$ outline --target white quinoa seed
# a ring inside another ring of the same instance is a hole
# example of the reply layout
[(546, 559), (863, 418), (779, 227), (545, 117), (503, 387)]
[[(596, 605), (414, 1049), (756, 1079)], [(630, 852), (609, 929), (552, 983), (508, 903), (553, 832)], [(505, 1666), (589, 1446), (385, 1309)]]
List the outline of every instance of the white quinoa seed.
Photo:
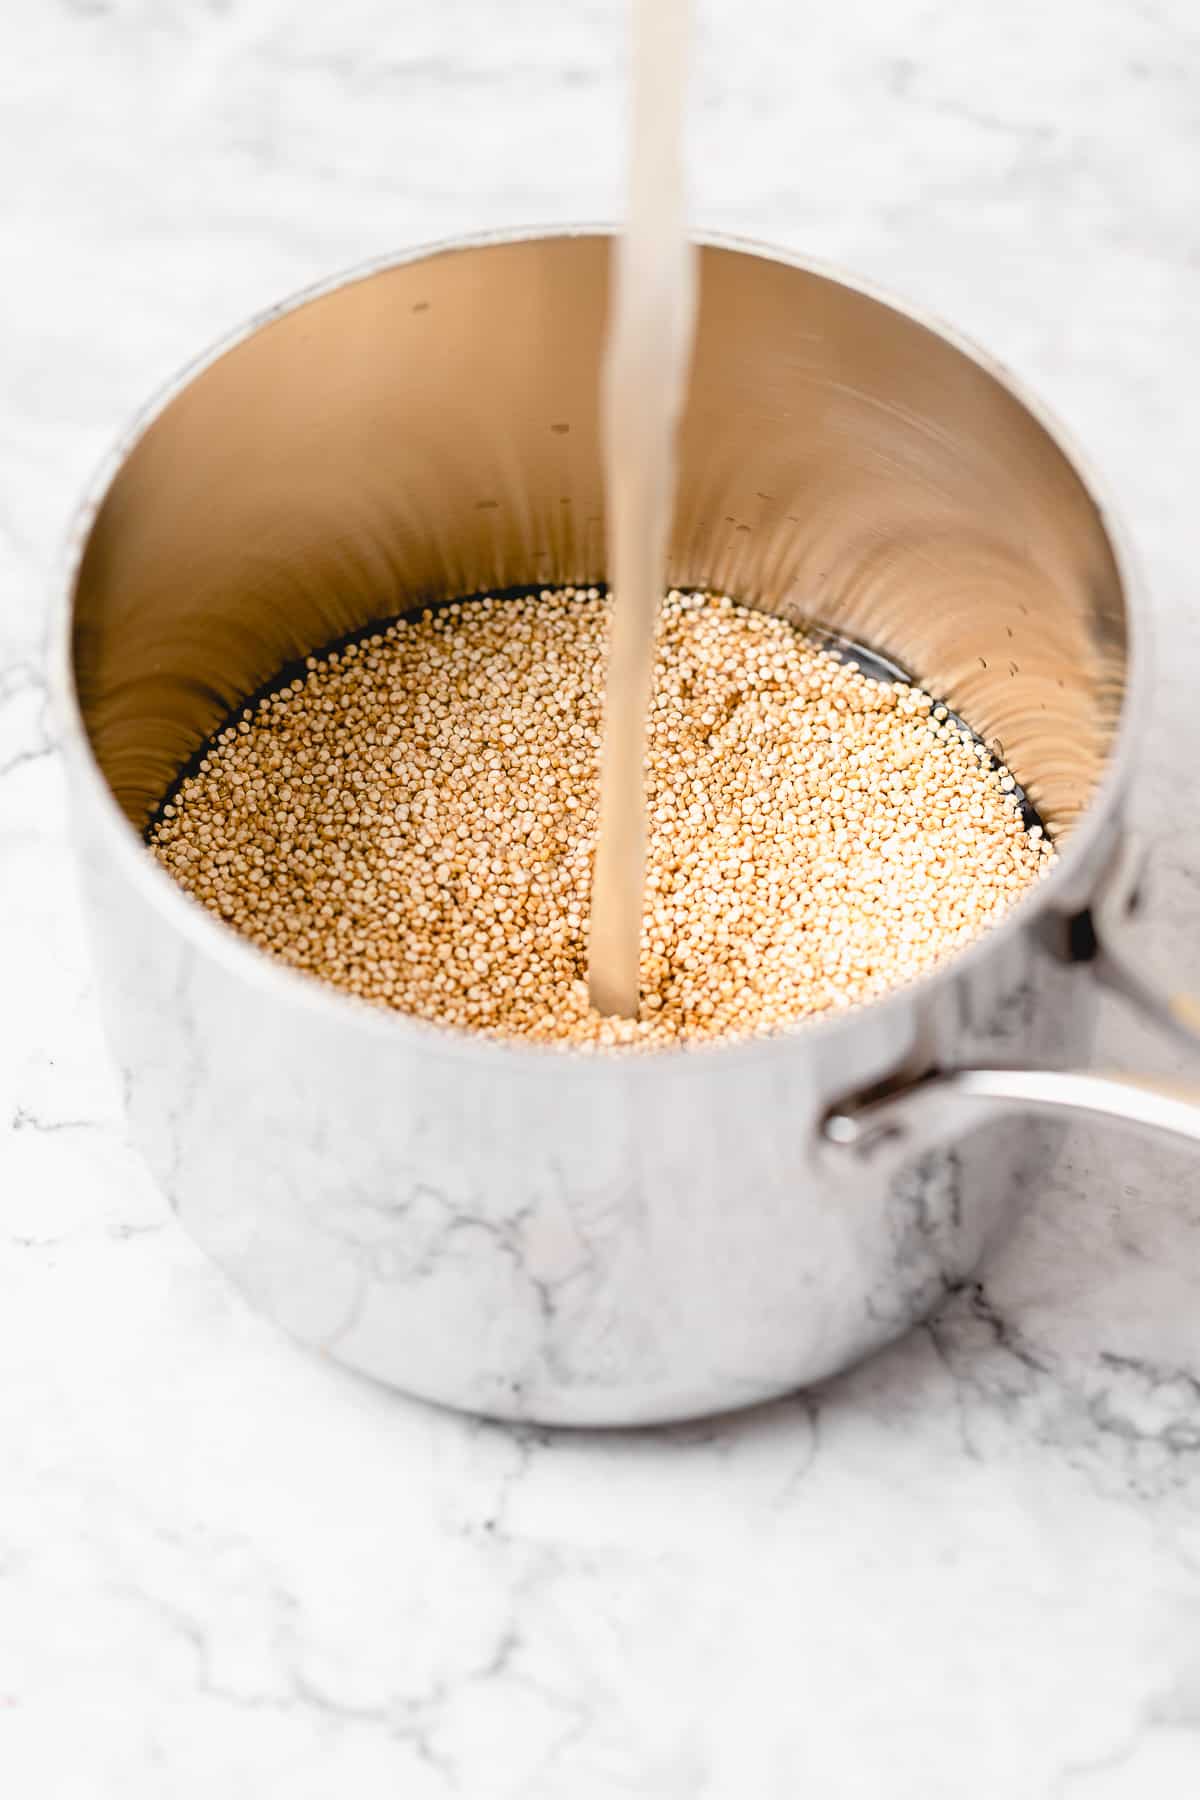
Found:
[(919, 688), (871, 679), (783, 621), (714, 595), (671, 592), (662, 608), (649, 738), (647, 883), (641, 959), (642, 1013), (637, 1022), (601, 1018), (587, 1004), (586, 941), (609, 603), (592, 588), (482, 599), (416, 615), (304, 665), (307, 671), (223, 729), (155, 823), (151, 852), (188, 892), (266, 952), (363, 998), (427, 1019), (492, 1034), (595, 1045), (645, 1045), (763, 1031), (868, 1000), (918, 975), (995, 923), (1054, 857), (1050, 840), (1023, 825), (1010, 773), (980, 757), (978, 746)]

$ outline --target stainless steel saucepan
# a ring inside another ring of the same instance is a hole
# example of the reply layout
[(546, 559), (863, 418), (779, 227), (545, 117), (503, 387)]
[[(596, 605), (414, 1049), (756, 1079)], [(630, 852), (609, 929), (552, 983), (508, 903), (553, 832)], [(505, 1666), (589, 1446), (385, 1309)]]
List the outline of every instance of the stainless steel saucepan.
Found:
[(1085, 1072), (1097, 977), (1200, 1047), (1193, 1014), (1149, 990), (1126, 943), (1135, 885), (1124, 819), (1144, 683), (1144, 607), (1113, 520), (1056, 429), (978, 352), (861, 285), (750, 245), (707, 243), (670, 569), (673, 584), (709, 585), (881, 651), (915, 672), (1002, 753), (1062, 845), (1056, 866), (996, 929), (935, 972), (871, 1005), (760, 1040), (646, 1054), (597, 1055), (473, 1038), (362, 1005), (268, 959), (187, 898), (149, 858), (140, 831), (176, 771), (236, 703), (287, 661), (377, 618), (435, 598), (515, 585), (602, 580), (605, 560), (597, 403), (610, 240), (587, 233), (478, 239), (396, 258), (332, 283), (260, 318), (190, 370), (138, 421), (97, 484), (74, 530), (65, 575), (59, 682), (79, 845), (107, 1018), (137, 1140), (183, 1222), (262, 1310), (331, 1357), (411, 1392), (490, 1415), (585, 1425), (668, 1420), (753, 1402), (827, 1375), (903, 1331), (971, 1270), (1044, 1167), (1054, 1127), (1034, 1116), (1083, 1113), (1200, 1142), (1200, 1105), (1147, 1082)]

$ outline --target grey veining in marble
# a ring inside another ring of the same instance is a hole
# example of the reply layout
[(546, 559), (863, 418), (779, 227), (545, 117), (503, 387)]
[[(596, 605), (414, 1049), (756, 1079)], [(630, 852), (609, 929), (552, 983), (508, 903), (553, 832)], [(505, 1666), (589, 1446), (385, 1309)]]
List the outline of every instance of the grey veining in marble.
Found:
[[(0, 1022), (0, 1771), (6, 1789), (64, 1800), (198, 1795), (503, 1800), (742, 1800), (743, 1796), (1181, 1800), (1200, 1791), (1200, 1176), (1188, 1158), (1081, 1134), (1012, 1243), (921, 1332), (845, 1379), (727, 1424), (594, 1439), (475, 1426), (395, 1399), (302, 1354), (253, 1317), (171, 1220), (125, 1139), (119, 1094), (103, 1051), (67, 852), (61, 771), (46, 715), (41, 653), (51, 563), (74, 496), (127, 413), (194, 351), (261, 304), (389, 246), (477, 226), (612, 214), (619, 193), (620, 6), (350, 1), (324, 10), (269, 0), (77, 0), (15, 9), (0, 72), (4, 278), (0, 286), (0, 903), (5, 1004)], [(1147, 953), (1200, 988), (1197, 756), (1200, 229), (1200, 25), (1188, 0), (843, 4), (820, 18), (780, 0), (708, 3), (694, 135), (696, 210), (706, 226), (759, 234), (847, 264), (925, 301), (1002, 356), (1064, 418), (1122, 498), (1156, 605), (1158, 707), (1144, 751), (1144, 814), (1159, 872)], [(1114, 1012), (1103, 1045), (1114, 1062), (1153, 1053)]]

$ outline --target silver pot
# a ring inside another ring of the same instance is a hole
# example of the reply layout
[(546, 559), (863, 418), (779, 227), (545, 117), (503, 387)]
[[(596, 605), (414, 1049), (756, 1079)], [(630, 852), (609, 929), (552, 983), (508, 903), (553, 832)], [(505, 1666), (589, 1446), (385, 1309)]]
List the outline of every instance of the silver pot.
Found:
[(668, 1420), (754, 1402), (829, 1374), (900, 1333), (969, 1273), (1047, 1162), (1049, 1129), (1023, 1115), (1086, 1111), (1200, 1141), (1200, 1108), (1148, 1084), (1068, 1072), (1086, 1053), (1096, 975), (1120, 985), (1189, 1037), (1185, 1015), (1147, 992), (1123, 946), (1132, 887), (1123, 816), (1143, 680), (1145, 618), (1124, 546), (1061, 434), (979, 353), (859, 285), (752, 246), (708, 243), (669, 578), (679, 586), (708, 584), (881, 650), (916, 672), (1000, 748), (1063, 845), (1055, 870), (994, 931), (936, 972), (872, 1005), (762, 1040), (648, 1055), (600, 1056), (468, 1037), (363, 1006), (269, 960), (192, 903), (149, 858), (139, 833), (175, 772), (234, 704), (292, 657), (415, 602), (518, 584), (596, 580), (605, 574), (596, 388), (606, 302), (608, 238), (587, 234), (478, 239), (377, 264), (266, 314), (189, 371), (137, 422), (87, 500), (70, 543), (60, 644), (62, 712), (82, 865), (108, 1024), (136, 1138), (182, 1221), (264, 1312), (335, 1359), (416, 1394), (489, 1415), (586, 1425)]

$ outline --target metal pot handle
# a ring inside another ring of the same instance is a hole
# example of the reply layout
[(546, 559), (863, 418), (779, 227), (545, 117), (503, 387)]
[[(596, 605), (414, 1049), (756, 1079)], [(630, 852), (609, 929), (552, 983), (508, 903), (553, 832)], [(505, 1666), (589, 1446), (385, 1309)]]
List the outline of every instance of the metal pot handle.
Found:
[[(1004, 1110), (1045, 1116), (1067, 1112), (1200, 1145), (1200, 1088), (1153, 1076), (1010, 1068), (970, 1068), (938, 1072), (881, 1089), (857, 1101), (836, 1107), (824, 1120), (825, 1144), (869, 1164), (899, 1163)], [(1200, 1056), (1200, 1003), (1192, 996), (1165, 991), (1146, 975), (1129, 926), (1138, 909), (1143, 854), (1131, 848), (1123, 855), (1077, 928), (1077, 955), (1088, 962), (1096, 978), (1170, 1038)]]

